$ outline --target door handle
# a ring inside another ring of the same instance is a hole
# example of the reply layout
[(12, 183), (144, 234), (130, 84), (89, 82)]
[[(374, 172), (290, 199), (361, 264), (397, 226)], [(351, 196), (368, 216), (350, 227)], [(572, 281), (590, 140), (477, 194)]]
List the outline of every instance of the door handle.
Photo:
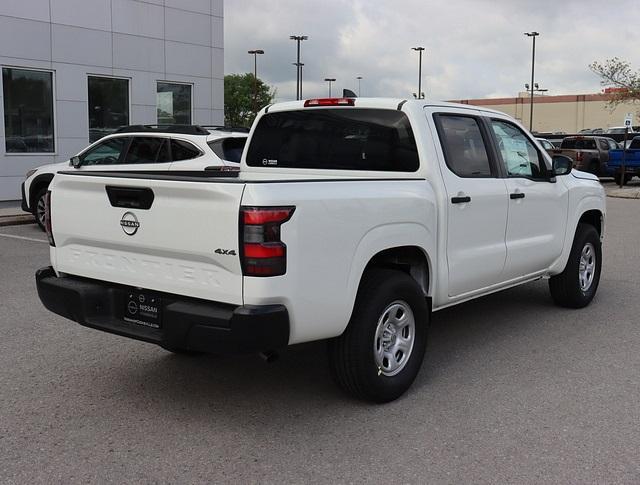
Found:
[(520, 192), (515, 192), (517, 193), (511, 193), (510, 195), (510, 199), (520, 199), (525, 198), (525, 194)]
[(467, 203), (471, 201), (471, 197), (469, 196), (456, 196), (458, 197), (453, 197), (451, 198), (451, 202), (454, 204)]
[(154, 194), (152, 189), (144, 187), (130, 187), (106, 186), (105, 188), (111, 205), (114, 207), (147, 210), (151, 208), (154, 198)]

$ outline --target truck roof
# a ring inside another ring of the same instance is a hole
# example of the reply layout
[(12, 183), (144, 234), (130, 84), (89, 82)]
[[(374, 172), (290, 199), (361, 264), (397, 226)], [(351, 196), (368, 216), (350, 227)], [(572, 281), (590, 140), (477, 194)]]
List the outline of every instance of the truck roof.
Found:
[[(503, 112), (474, 105), (455, 103), (434, 100), (420, 99), (422, 100), (403, 98), (363, 97), (365, 98), (354, 98), (354, 107), (364, 108), (397, 109), (402, 105), (408, 105), (436, 107), (444, 107), (460, 109), (466, 109), (491, 113), (504, 116)], [(266, 107), (266, 112), (285, 111), (299, 110), (305, 108), (305, 102), (311, 99), (319, 99), (317, 98), (309, 98), (305, 100), (280, 102)]]

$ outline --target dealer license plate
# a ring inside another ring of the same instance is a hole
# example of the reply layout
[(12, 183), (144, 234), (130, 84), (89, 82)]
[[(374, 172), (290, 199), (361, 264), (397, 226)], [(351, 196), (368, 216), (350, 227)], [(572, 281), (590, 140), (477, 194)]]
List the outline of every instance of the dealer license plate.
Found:
[(161, 300), (156, 294), (146, 291), (133, 290), (127, 293), (124, 304), (124, 320), (127, 322), (157, 329), (161, 328)]

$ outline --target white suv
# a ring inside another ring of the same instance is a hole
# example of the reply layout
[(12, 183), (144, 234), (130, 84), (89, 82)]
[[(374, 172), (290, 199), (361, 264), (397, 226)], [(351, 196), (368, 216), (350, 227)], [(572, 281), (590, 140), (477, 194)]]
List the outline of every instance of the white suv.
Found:
[(207, 168), (230, 167), (238, 168), (243, 149), (248, 135), (248, 130), (240, 128), (228, 128), (217, 126), (177, 125), (169, 126), (147, 125), (133, 125), (120, 128), (114, 134), (103, 137), (66, 162), (44, 165), (28, 172), (22, 187), (22, 209), (33, 214), (40, 227), (44, 230), (44, 199), (50, 183), (56, 173), (72, 166), (75, 170), (86, 171), (170, 171), (180, 170), (199, 171)]

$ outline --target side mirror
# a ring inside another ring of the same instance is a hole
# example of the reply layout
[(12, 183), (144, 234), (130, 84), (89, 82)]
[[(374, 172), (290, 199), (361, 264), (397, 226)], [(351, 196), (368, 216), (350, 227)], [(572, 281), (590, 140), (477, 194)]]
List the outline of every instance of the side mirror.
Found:
[(77, 156), (73, 156), (70, 160), (70, 164), (75, 168), (79, 168), (82, 164), (82, 163), (79, 157)]
[(553, 172), (555, 176), (559, 176), (566, 175), (570, 173), (573, 167), (573, 161), (570, 157), (563, 155), (554, 155), (552, 159), (553, 167)]

